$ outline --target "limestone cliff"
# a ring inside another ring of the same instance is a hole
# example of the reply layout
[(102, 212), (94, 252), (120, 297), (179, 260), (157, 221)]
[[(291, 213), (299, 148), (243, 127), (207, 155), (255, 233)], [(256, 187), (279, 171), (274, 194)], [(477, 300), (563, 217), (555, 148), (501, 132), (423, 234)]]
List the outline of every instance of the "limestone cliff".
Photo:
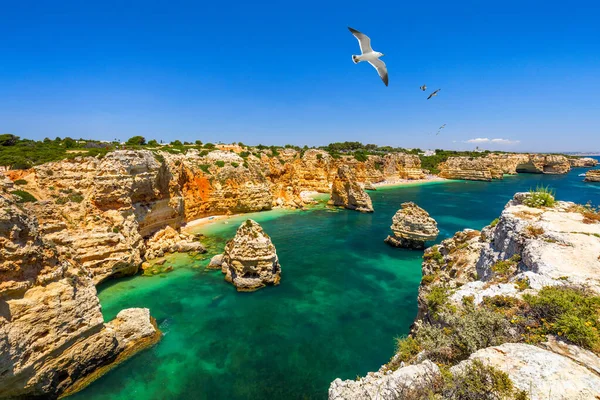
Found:
[(530, 173), (553, 174), (563, 174), (569, 172), (571, 165), (569, 161), (565, 156), (557, 155), (525, 154), (490, 154), (482, 157), (449, 157), (447, 161), (439, 165), (440, 172), (438, 176), (449, 179), (475, 180), (490, 181), (493, 179), (502, 179), (503, 174)]
[(371, 200), (369, 196), (365, 191), (358, 183), (352, 170), (348, 165), (343, 165), (339, 167), (336, 177), (333, 182), (329, 204), (336, 206), (341, 206), (353, 210), (364, 212), (373, 212), (373, 208)]
[(589, 182), (600, 182), (600, 170), (589, 170), (591, 171), (587, 171), (585, 177), (584, 181)]
[[(452, 365), (449, 372), (455, 385), (469, 367), (478, 361), (506, 374), (514, 388), (532, 399), (545, 399), (551, 392), (554, 399), (594, 398), (600, 391), (600, 360), (596, 348), (593, 352), (570, 340), (579, 340), (566, 328), (556, 327), (553, 321), (547, 321), (530, 308), (537, 304), (530, 299), (551, 288), (564, 288), (566, 296), (590, 296), (600, 291), (600, 217), (594, 210), (571, 203), (558, 201), (551, 207), (531, 207), (530, 193), (518, 193), (506, 206), (499, 219), (481, 231), (465, 230), (427, 250), (423, 258), (423, 277), (419, 290), (419, 312), (413, 327), (409, 344), (378, 371), (356, 381), (334, 380), (329, 389), (329, 399), (364, 399), (374, 392), (379, 399), (396, 399), (408, 394), (419, 399), (436, 387), (441, 388), (437, 398), (453, 398), (457, 394), (446, 387), (436, 369), (430, 360)], [(584, 323), (590, 330), (595, 329), (596, 320)], [(546, 298), (540, 307), (550, 307)]]
[(252, 220), (248, 219), (238, 227), (235, 237), (227, 242), (222, 258), (218, 259), (213, 258), (214, 264), (220, 263), (222, 271), (225, 276), (225, 280), (234, 284), (238, 291), (254, 291), (269, 285), (278, 285), (280, 281), (281, 269), (274, 244), (258, 223)]
[(392, 224), (390, 228), (394, 233), (385, 239), (385, 242), (395, 247), (400, 247), (418, 249), (423, 249), (426, 241), (435, 240), (439, 232), (436, 221), (424, 210), (412, 202), (406, 202), (401, 205), (401, 209), (396, 212), (392, 219)]
[(598, 161), (596, 159), (587, 157), (582, 157), (584, 158), (569, 158), (569, 161), (572, 168), (589, 168), (594, 167), (598, 165)]
[(53, 243), (45, 239), (39, 224), (32, 212), (18, 202), (18, 197), (7, 192), (10, 187), (3, 179), (0, 183), (0, 392), (3, 398), (55, 398), (71, 388), (82, 385), (90, 374), (96, 374), (111, 364), (158, 340), (160, 334), (152, 323), (148, 309), (130, 309), (122, 311), (114, 321), (104, 324), (91, 272), (72, 258), (64, 257)]

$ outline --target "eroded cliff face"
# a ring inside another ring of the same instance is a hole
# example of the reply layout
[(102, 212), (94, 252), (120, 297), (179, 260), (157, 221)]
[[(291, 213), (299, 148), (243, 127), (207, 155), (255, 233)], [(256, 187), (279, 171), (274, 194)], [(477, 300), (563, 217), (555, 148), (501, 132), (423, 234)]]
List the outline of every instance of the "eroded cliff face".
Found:
[(17, 202), (19, 198), (9, 193), (11, 185), (2, 180), (0, 184), (0, 392), (3, 398), (54, 398), (80, 382), (91, 374), (119, 359), (120, 355), (130, 354), (158, 340), (160, 334), (152, 323), (148, 310), (142, 309), (125, 309), (114, 321), (104, 324), (91, 272), (76, 261), (63, 256), (56, 245), (46, 239), (33, 212)]
[(440, 172), (438, 176), (449, 179), (473, 180), (490, 181), (493, 179), (502, 179), (504, 174), (529, 173), (554, 174), (563, 174), (569, 172), (571, 167), (569, 160), (565, 156), (557, 155), (523, 154), (490, 154), (483, 157), (451, 157), (445, 162), (439, 165)]
[(329, 204), (336, 206), (340, 206), (349, 209), (364, 212), (374, 212), (372, 202), (369, 196), (365, 191), (358, 183), (352, 169), (346, 165), (339, 166), (339, 168), (332, 185), (331, 194)]
[(587, 157), (582, 157), (584, 158), (569, 158), (569, 161), (572, 168), (589, 168), (594, 167), (598, 165), (598, 161), (596, 159)]
[(586, 172), (585, 179), (583, 179), (587, 182), (600, 182), (600, 170), (591, 170)]
[[(494, 367), (507, 375), (516, 389), (521, 390), (531, 399), (545, 399), (550, 392), (554, 398), (568, 399), (591, 398), (600, 393), (600, 358), (597, 353), (567, 340), (565, 332), (549, 333), (542, 329), (539, 338), (532, 331), (552, 322), (528, 320), (527, 296), (533, 296), (550, 287), (569, 288), (600, 293), (600, 224), (597, 214), (582, 206), (559, 201), (551, 207), (528, 207), (530, 193), (518, 193), (506, 206), (499, 219), (481, 231), (464, 230), (425, 251), (422, 267), (423, 277), (419, 290), (419, 312), (412, 329), (412, 336), (433, 342), (414, 344), (417, 348), (414, 357), (401, 362), (397, 355), (379, 370), (355, 381), (334, 380), (329, 389), (329, 399), (366, 399), (372, 392), (382, 399), (397, 399), (406, 394), (427, 393), (434, 381), (441, 385), (441, 378), (430, 360), (456, 356), (450, 337), (469, 337), (468, 326), (477, 326), (476, 319), (488, 314), (490, 319), (479, 329), (490, 329), (480, 343), (467, 340), (473, 348), (448, 371), (455, 379), (476, 361)], [(479, 310), (488, 310), (469, 323), (465, 321)], [(430, 326), (438, 326), (446, 337), (436, 336)], [(457, 315), (462, 315), (464, 325), (457, 325)], [(441, 307), (445, 301), (449, 311), (445, 313)], [(423, 335), (419, 336), (420, 329), (425, 329)], [(519, 320), (528, 322), (521, 326)]]

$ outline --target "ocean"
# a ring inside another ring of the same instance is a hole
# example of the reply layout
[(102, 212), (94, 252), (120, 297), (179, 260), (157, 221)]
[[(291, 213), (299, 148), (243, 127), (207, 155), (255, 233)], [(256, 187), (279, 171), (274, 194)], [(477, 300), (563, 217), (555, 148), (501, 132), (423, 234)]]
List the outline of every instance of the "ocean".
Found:
[[(394, 354), (394, 338), (406, 334), (417, 313), (417, 291), (421, 276), (421, 252), (388, 247), (383, 241), (390, 232), (391, 218), (404, 201), (414, 201), (436, 219), (440, 232), (438, 242), (465, 228), (480, 229), (497, 217), (514, 193), (546, 185), (556, 190), (557, 199), (600, 205), (600, 184), (585, 183), (579, 175), (586, 169), (575, 169), (563, 176), (523, 174), (492, 182), (457, 181), (383, 188), (370, 193), (375, 210), (374, 214), (327, 208), (322, 204), (308, 211), (273, 211), (236, 217), (196, 229), (207, 236), (208, 253), (200, 261), (185, 255), (174, 255), (166, 264), (176, 266), (174, 272), (152, 277), (137, 276), (108, 282), (98, 287), (105, 321), (113, 319), (120, 310), (131, 307), (148, 307), (164, 334), (161, 342), (126, 361), (70, 399), (274, 399), (326, 399), (330, 382), (336, 378), (351, 379), (377, 369)], [(241, 222), (250, 217), (259, 222), (275, 243), (282, 269), (281, 284), (251, 293), (237, 293), (234, 287), (225, 281), (220, 271), (205, 270), (211, 256), (220, 252)]]

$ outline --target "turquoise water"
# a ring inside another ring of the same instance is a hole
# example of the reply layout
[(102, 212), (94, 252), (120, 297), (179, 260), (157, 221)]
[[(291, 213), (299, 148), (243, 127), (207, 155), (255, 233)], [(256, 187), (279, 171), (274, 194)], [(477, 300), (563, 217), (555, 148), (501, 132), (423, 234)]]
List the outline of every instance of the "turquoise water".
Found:
[(162, 342), (120, 365), (70, 399), (326, 399), (329, 383), (337, 377), (351, 379), (377, 369), (393, 355), (393, 338), (406, 333), (416, 314), (416, 300), (422, 252), (391, 248), (382, 242), (389, 232), (392, 217), (403, 201), (414, 201), (428, 211), (438, 222), (441, 240), (466, 227), (481, 228), (497, 217), (512, 194), (543, 184), (555, 188), (559, 199), (600, 204), (600, 184), (586, 184), (577, 175), (585, 171), (577, 169), (565, 176), (520, 175), (497, 182), (450, 182), (382, 189), (371, 193), (376, 213), (368, 214), (318, 207), (310, 211), (258, 213), (250, 215), (261, 224), (275, 243), (282, 267), (282, 285), (250, 293), (237, 293), (219, 271), (204, 270), (210, 256), (220, 251), (246, 215), (198, 229), (209, 236), (209, 253), (204, 260), (195, 260), (183, 254), (168, 261), (177, 266), (176, 270), (163, 276), (121, 279), (101, 286), (99, 293), (106, 321), (112, 319), (122, 308), (148, 306), (164, 334)]

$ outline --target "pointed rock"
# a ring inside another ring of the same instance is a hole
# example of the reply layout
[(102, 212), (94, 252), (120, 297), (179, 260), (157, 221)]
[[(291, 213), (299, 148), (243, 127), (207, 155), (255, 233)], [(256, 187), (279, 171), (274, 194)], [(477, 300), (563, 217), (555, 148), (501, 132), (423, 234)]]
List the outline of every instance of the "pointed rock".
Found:
[(267, 285), (278, 285), (280, 281), (281, 268), (277, 256), (275, 247), (269, 237), (258, 223), (252, 220), (248, 219), (238, 227), (235, 237), (227, 242), (221, 262), (221, 269), (225, 275), (225, 280), (234, 284), (238, 291), (253, 291), (262, 288)]
[(391, 228), (394, 233), (386, 238), (385, 242), (395, 247), (411, 248), (416, 249), (423, 249), (425, 241), (434, 240), (439, 233), (436, 221), (423, 209), (412, 202), (405, 202), (393, 217)]
[(337, 174), (333, 182), (331, 190), (331, 197), (328, 204), (336, 206), (341, 206), (351, 210), (355, 210), (363, 212), (372, 212), (374, 211), (370, 197), (359, 184), (356, 179), (356, 177), (351, 168), (347, 165), (343, 165), (338, 168)]

